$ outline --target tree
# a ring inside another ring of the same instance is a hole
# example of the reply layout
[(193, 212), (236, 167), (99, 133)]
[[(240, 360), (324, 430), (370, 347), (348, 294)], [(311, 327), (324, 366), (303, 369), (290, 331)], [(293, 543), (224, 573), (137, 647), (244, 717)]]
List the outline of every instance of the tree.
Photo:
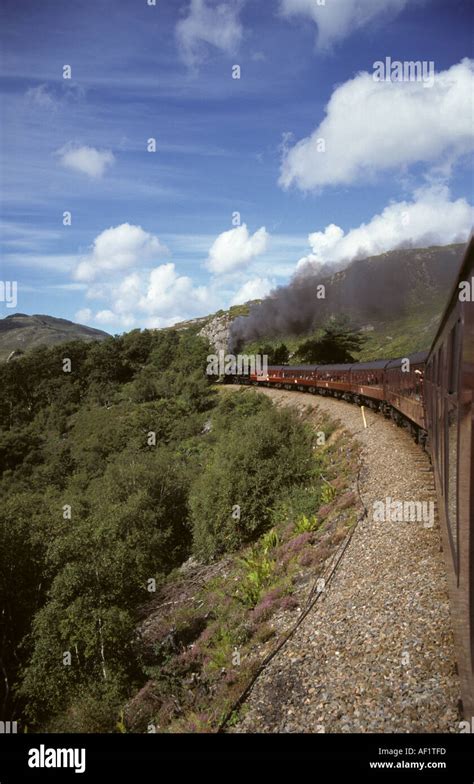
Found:
[[(34, 727), (53, 731), (113, 731), (117, 713), (115, 708), (144, 677), (137, 647), (137, 608), (150, 600), (149, 579), (159, 583), (192, 553), (192, 529), (189, 507), (189, 490), (212, 451), (216, 435), (202, 431), (217, 400), (205, 372), (209, 344), (191, 331), (134, 331), (130, 334), (88, 344), (78, 341), (32, 351), (0, 368), (0, 495), (0, 683), (7, 685), (7, 701), (3, 704), (4, 716), (21, 715)], [(243, 420), (245, 407), (226, 410), (229, 419)], [(225, 443), (228, 430), (219, 426), (218, 440)], [(71, 372), (64, 372), (63, 359), (71, 358)], [(71, 652), (71, 665), (63, 663), (64, 652)], [(65, 508), (72, 510), (72, 517), (63, 517)]]
[[(62, 521), (63, 532), (49, 543), (47, 555), (48, 566), (54, 573), (47, 601), (36, 614), (33, 624), (32, 655), (25, 670), (20, 693), (27, 703), (26, 714), (33, 722), (42, 722), (68, 707), (81, 692), (92, 693), (95, 683), (126, 697), (126, 688), (140, 673), (134, 634), (134, 609), (148, 598), (147, 581), (153, 578), (158, 586), (169, 571), (189, 556), (191, 540), (187, 508), (187, 481), (183, 462), (174, 459), (169, 449), (161, 448), (155, 453), (124, 452), (108, 465), (105, 475), (92, 483), (89, 489), (91, 511), (83, 515), (79, 509), (72, 521)], [(70, 653), (70, 663), (64, 664), (64, 654)]]
[(324, 327), (322, 337), (318, 339), (311, 339), (300, 345), (297, 353), (300, 360), (307, 363), (328, 364), (343, 364), (355, 362), (353, 353), (360, 351), (365, 339), (359, 332), (350, 328), (348, 322), (344, 317), (330, 319)]
[(44, 559), (45, 555), (44, 530), (41, 523), (47, 513), (43, 495), (30, 493), (16, 494), (13, 498), (4, 500), (0, 513), (0, 675), (3, 687), (0, 691), (0, 718), (5, 719), (15, 715), (18, 703), (13, 688), (21, 661), (20, 646), (30, 629), (33, 616), (44, 601), (47, 586), (44, 573)]
[(268, 365), (277, 365), (286, 364), (289, 360), (289, 352), (287, 346), (283, 343), (276, 347), (275, 347), (268, 343), (260, 347), (259, 352), (260, 355), (266, 355), (268, 358)]
[(287, 346), (282, 342), (278, 347), (274, 349), (272, 360), (272, 364), (278, 365), (282, 365), (288, 363), (289, 359), (289, 352)]
[(136, 370), (148, 363), (151, 352), (155, 343), (155, 336), (153, 332), (149, 330), (145, 330), (135, 329), (123, 336), (122, 340), (124, 356), (132, 365)]
[(200, 557), (210, 559), (221, 553), (236, 549), (254, 540), (271, 524), (270, 505), (282, 490), (301, 483), (309, 478), (313, 466), (311, 434), (290, 410), (280, 411), (269, 406), (266, 411), (247, 417), (234, 417), (230, 422), (227, 432), (222, 432), (209, 459), (191, 489), (190, 500), (194, 529), (194, 547)]
[(175, 359), (179, 343), (179, 334), (174, 330), (165, 330), (156, 334), (154, 347), (151, 352), (150, 357), (150, 361), (152, 365), (161, 371), (168, 369)]

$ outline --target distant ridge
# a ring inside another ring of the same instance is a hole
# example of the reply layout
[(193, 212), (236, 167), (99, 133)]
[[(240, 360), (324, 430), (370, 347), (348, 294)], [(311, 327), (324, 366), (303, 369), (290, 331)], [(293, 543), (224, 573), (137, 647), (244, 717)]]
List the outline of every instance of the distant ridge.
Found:
[(40, 314), (30, 315), (22, 313), (15, 313), (0, 320), (0, 363), (40, 346), (50, 346), (73, 340), (82, 340), (88, 342), (105, 339), (109, 336), (106, 332), (72, 322), (68, 320)]

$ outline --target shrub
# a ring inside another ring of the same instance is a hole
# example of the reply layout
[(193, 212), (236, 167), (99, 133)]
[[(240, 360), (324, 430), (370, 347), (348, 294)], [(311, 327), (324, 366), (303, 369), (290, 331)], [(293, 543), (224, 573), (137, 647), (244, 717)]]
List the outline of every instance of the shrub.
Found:
[(312, 444), (312, 434), (291, 411), (280, 411), (270, 407), (257, 415), (241, 416), (228, 420), (228, 431), (219, 438), (201, 474), (191, 487), (190, 502), (193, 524), (194, 550), (200, 558), (211, 559), (224, 552), (235, 550), (257, 539), (271, 525), (272, 512), (268, 505), (269, 499), (276, 499), (288, 488), (308, 481), (313, 471)]
[(248, 556), (239, 560), (245, 570), (245, 575), (238, 595), (245, 604), (250, 607), (254, 607), (259, 600), (262, 590), (269, 582), (275, 568), (275, 562), (269, 558), (266, 552), (261, 552), (255, 551)]

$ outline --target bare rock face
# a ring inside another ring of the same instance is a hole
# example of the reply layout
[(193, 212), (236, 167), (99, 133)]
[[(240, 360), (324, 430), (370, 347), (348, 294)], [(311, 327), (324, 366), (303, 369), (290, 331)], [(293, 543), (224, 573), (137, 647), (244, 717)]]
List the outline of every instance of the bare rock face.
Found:
[(227, 314), (223, 314), (212, 319), (200, 330), (199, 335), (209, 340), (209, 341), (217, 353), (220, 350), (228, 351), (230, 327), (233, 319)]

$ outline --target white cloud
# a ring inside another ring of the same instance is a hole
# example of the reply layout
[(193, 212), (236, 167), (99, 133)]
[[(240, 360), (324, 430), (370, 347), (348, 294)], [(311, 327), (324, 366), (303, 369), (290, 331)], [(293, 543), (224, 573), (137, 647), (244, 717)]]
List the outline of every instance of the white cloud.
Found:
[(268, 295), (275, 286), (276, 285), (267, 278), (256, 277), (249, 280), (240, 287), (233, 297), (231, 303), (233, 305), (243, 304), (248, 301), (262, 298)]
[(206, 266), (213, 273), (220, 274), (232, 272), (243, 267), (267, 249), (270, 236), (264, 226), (257, 230), (254, 234), (250, 236), (246, 223), (222, 233), (218, 236), (210, 248)]
[(205, 305), (207, 301), (207, 291), (205, 286), (194, 287), (193, 282), (188, 276), (179, 276), (173, 263), (168, 263), (151, 270), (147, 284), (146, 291), (138, 303), (141, 310), (154, 315), (169, 316), (174, 312), (186, 312), (195, 308), (200, 305)]
[(191, 278), (178, 274), (173, 263), (167, 263), (150, 270), (141, 270), (130, 274), (119, 280), (113, 280), (106, 285), (92, 286), (90, 292), (90, 298), (103, 300), (109, 306), (95, 313), (94, 320), (100, 324), (107, 325), (117, 324), (127, 328), (137, 323), (158, 327), (164, 326), (216, 309), (216, 301), (213, 297), (213, 293), (204, 286), (195, 286)]
[(75, 314), (75, 320), (80, 323), (89, 322), (92, 320), (93, 316), (92, 312), (90, 308), (84, 308), (79, 310)]
[(315, 22), (318, 28), (317, 42), (320, 49), (327, 48), (334, 43), (342, 40), (356, 30), (368, 24), (379, 16), (383, 16), (385, 21), (388, 15), (394, 16), (402, 11), (408, 4), (409, 0), (359, 0), (340, 0), (340, 2), (334, 2), (327, 0), (323, 5), (316, 0), (280, 0), (280, 11), (285, 17), (300, 16), (306, 17)]
[(37, 106), (44, 109), (55, 110), (57, 109), (57, 103), (52, 94), (49, 92), (46, 84), (42, 84), (35, 87), (29, 88), (25, 94), (26, 99)]
[(108, 309), (98, 311), (95, 316), (95, 321), (101, 324), (106, 325), (110, 325), (116, 323), (121, 323), (121, 316)]
[[(299, 142), (284, 154), (279, 184), (286, 188), (295, 185), (305, 191), (331, 185), (349, 184), (383, 171), (419, 163), (436, 165), (443, 156), (453, 161), (470, 150), (473, 144), (471, 98), (473, 83), (473, 62), (465, 58), (462, 62), (436, 75), (433, 86), (427, 89), (422, 82), (404, 82), (374, 81), (373, 75), (365, 72), (338, 87), (333, 93), (326, 108), (326, 117), (311, 135)], [(321, 151), (320, 139), (324, 140), (325, 151)]]
[(242, 38), (242, 26), (239, 20), (239, 15), (242, 4), (239, 0), (228, 0), (230, 2), (208, 3), (208, 0), (191, 0), (188, 16), (178, 22), (176, 29), (177, 38), (182, 58), (190, 66), (195, 68), (205, 56), (208, 44), (230, 55), (236, 51)]
[(467, 241), (474, 217), (474, 210), (463, 197), (451, 202), (448, 188), (444, 186), (433, 186), (415, 191), (414, 200), (390, 203), (381, 213), (374, 216), (369, 222), (349, 231), (345, 234), (341, 228), (333, 224), (328, 225), (324, 231), (311, 233), (308, 238), (313, 253), (299, 260), (297, 267), (298, 271), (309, 263), (317, 265), (323, 262), (350, 261), (356, 258), (380, 254), (402, 245), (422, 246), (439, 245)]
[(79, 146), (68, 144), (56, 152), (60, 157), (61, 164), (65, 167), (85, 174), (92, 178), (101, 178), (105, 172), (107, 168), (115, 162), (115, 158), (112, 152), (108, 150), (100, 150), (87, 146)]
[(145, 231), (139, 226), (124, 223), (118, 226), (107, 229), (97, 236), (89, 254), (78, 262), (74, 275), (75, 279), (81, 281), (90, 281), (101, 275), (135, 267), (155, 259), (167, 252), (167, 248), (160, 241), (158, 237)]

